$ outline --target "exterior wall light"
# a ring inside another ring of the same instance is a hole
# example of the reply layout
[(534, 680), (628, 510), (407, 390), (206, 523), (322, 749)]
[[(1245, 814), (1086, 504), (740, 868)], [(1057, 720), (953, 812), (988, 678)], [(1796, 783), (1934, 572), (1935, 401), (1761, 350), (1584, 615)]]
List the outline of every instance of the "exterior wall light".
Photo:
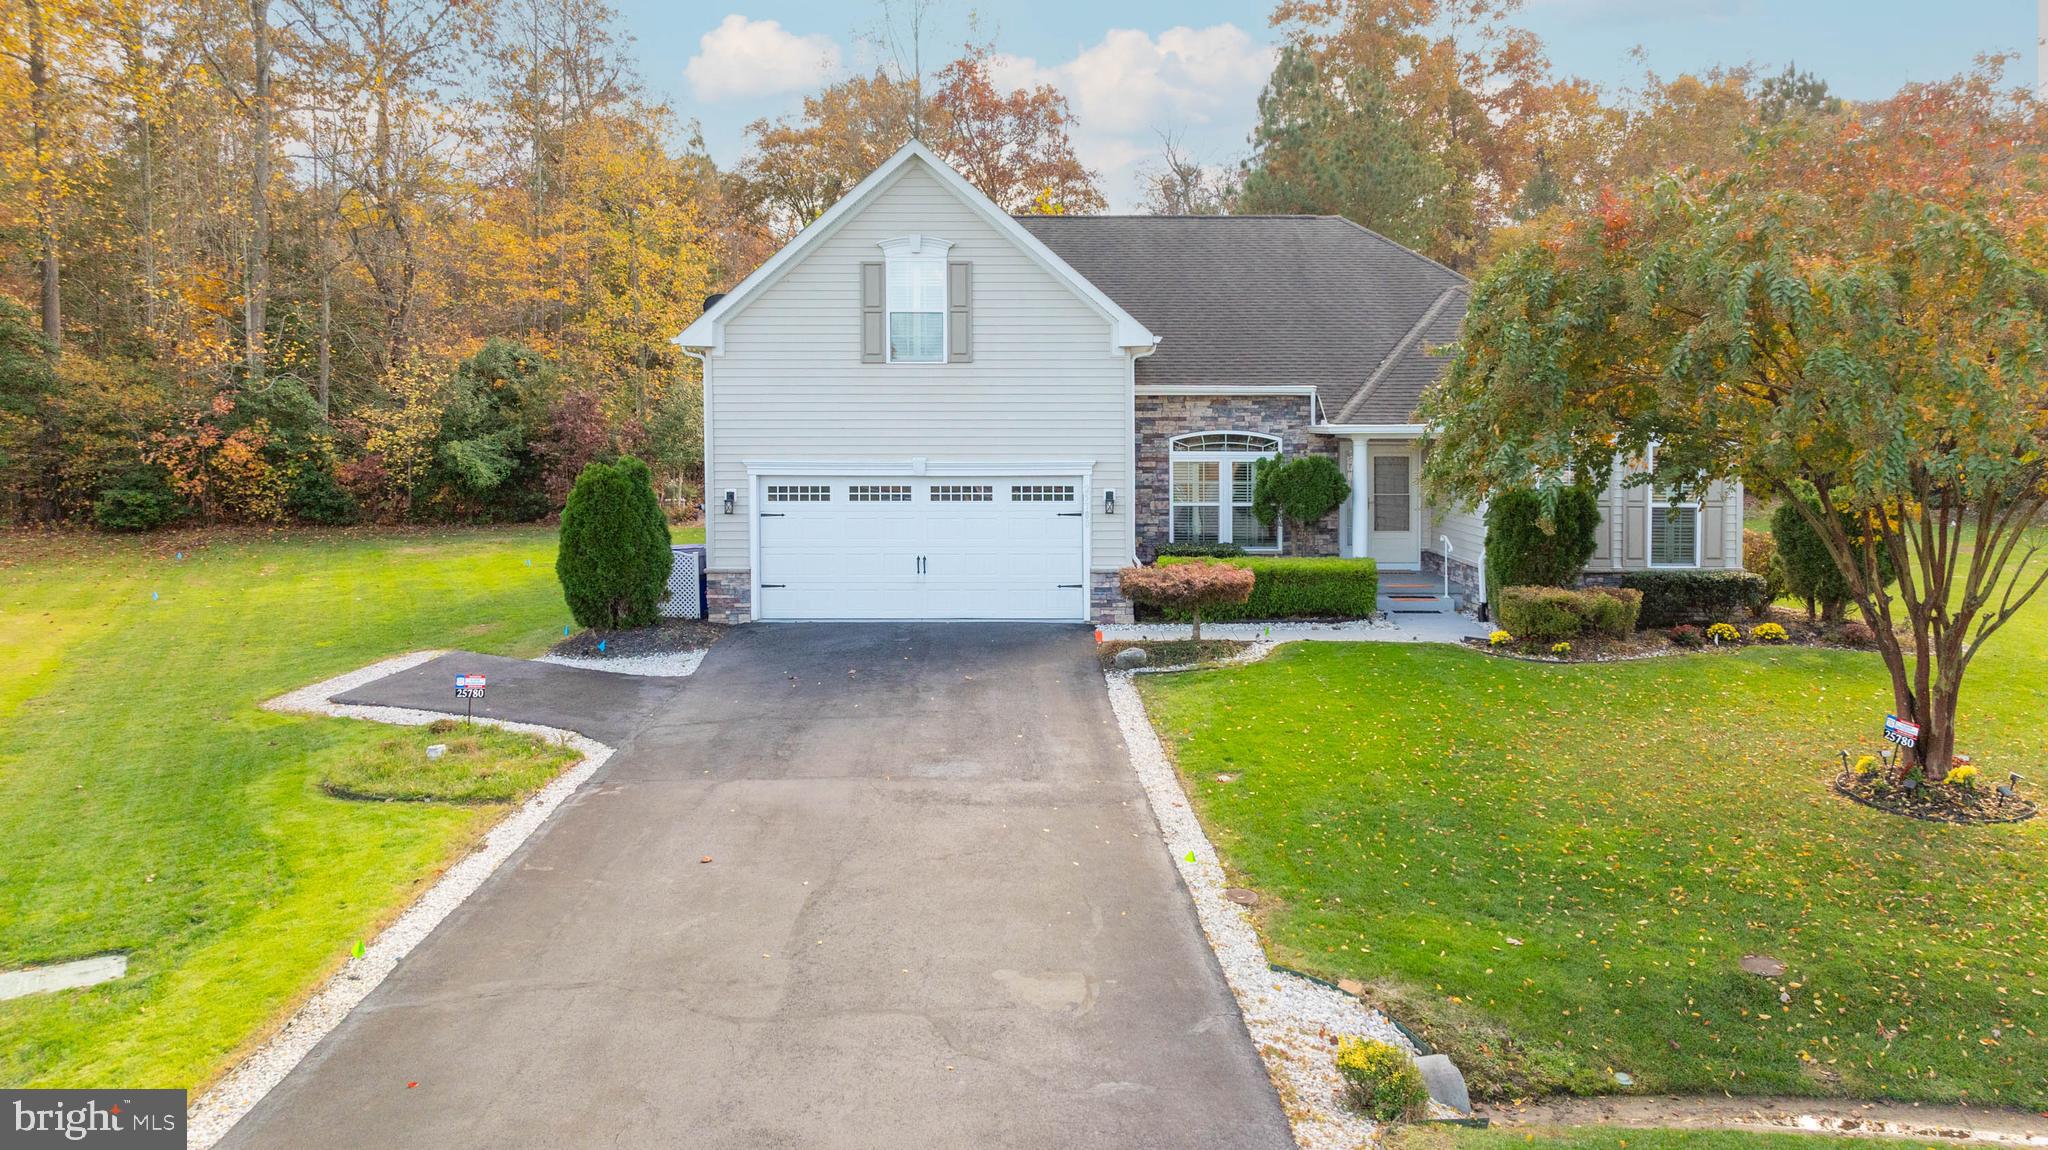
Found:
[(1104, 495), (1104, 514), (1110, 516), (1116, 515), (1116, 498), (1114, 490), (1105, 490)]
[(726, 489), (723, 494), (722, 507), (723, 514), (730, 515), (735, 514), (736, 502), (736, 491), (732, 489)]

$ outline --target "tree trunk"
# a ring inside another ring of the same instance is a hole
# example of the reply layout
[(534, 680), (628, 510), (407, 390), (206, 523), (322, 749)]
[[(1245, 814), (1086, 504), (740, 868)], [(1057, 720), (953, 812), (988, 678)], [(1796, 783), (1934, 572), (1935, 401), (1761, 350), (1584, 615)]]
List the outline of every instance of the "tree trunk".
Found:
[(1193, 642), (1201, 642), (1201, 613), (1199, 609), (1192, 611), (1192, 631), (1191, 638)]
[(35, 213), (40, 245), (39, 267), (41, 326), (52, 360), (61, 355), (61, 309), (59, 261), (55, 222), (56, 177), (52, 155), (54, 128), (54, 97), (50, 75), (47, 15), (41, 0), (26, 0), (29, 38), (28, 76), (31, 90), (31, 144)]
[(270, 240), (270, 218), (268, 188), (271, 178), (272, 90), (272, 40), (268, 20), (269, 0), (249, 0), (248, 11), (252, 38), (253, 76), (251, 110), (253, 121), (253, 160), (250, 191), (251, 234), (246, 265), (245, 317), (245, 344), (247, 376), (252, 381), (262, 378), (266, 369), (267, 300), (269, 273), (267, 256)]

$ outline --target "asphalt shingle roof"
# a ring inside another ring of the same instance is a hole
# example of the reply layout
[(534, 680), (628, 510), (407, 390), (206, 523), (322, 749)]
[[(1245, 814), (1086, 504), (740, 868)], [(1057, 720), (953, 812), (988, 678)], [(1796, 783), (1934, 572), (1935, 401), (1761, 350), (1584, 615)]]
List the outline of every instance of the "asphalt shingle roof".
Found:
[(1031, 233), (1163, 340), (1157, 352), (1137, 362), (1138, 385), (1314, 385), (1328, 422), (1410, 423), (1420, 394), (1441, 374), (1445, 361), (1430, 350), (1456, 337), (1464, 311), (1469, 282), (1453, 271), (1339, 216), (1025, 216), (1017, 218)]

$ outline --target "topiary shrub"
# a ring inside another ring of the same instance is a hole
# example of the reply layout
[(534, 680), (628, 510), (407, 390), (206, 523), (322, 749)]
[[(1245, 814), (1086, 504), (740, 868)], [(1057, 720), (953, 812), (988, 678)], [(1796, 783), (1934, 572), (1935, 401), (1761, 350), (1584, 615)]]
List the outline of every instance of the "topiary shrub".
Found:
[(594, 462), (584, 467), (569, 495), (561, 517), (556, 569), (573, 617), (583, 627), (603, 629), (643, 626), (655, 622), (673, 560), (668, 527), (655, 494), (647, 466), (628, 456), (613, 464)]
[(1422, 1112), (1429, 1099), (1428, 1091), (1420, 1072), (1405, 1051), (1385, 1042), (1347, 1037), (1340, 1041), (1334, 1059), (1345, 1100), (1355, 1109), (1381, 1123), (1390, 1123), (1413, 1117)]
[(1543, 644), (1573, 638), (1590, 632), (1613, 638), (1625, 638), (1634, 631), (1642, 599), (1637, 592), (1604, 588), (1573, 589), (1536, 586), (1501, 588), (1496, 605), (1501, 625), (1519, 638)]
[(1128, 567), (1118, 572), (1122, 593), (1134, 602), (1192, 618), (1192, 640), (1200, 642), (1203, 614), (1215, 608), (1243, 604), (1251, 597), (1255, 583), (1253, 572), (1218, 561), (1187, 561), (1146, 567)]
[[(1205, 614), (1212, 621), (1231, 619), (1260, 620), (1299, 618), (1366, 618), (1378, 611), (1377, 563), (1369, 559), (1266, 557), (1242, 557), (1222, 561), (1251, 572), (1257, 577), (1251, 597), (1240, 605), (1219, 607)], [(1160, 567), (1186, 563), (1191, 560), (1169, 557), (1158, 560)], [(1165, 613), (1170, 620), (1186, 618), (1170, 610)]]
[(1556, 490), (1550, 531), (1543, 529), (1544, 495), (1534, 491), (1507, 491), (1492, 498), (1487, 505), (1485, 553), (1488, 594), (1490, 599), (1502, 588), (1513, 586), (1573, 586), (1595, 551), (1600, 515), (1596, 494), (1589, 487), (1577, 486)]
[(1636, 590), (1643, 594), (1638, 625), (1648, 628), (1665, 628), (1681, 623), (1705, 624), (1747, 611), (1765, 592), (1765, 578), (1751, 572), (1715, 569), (1684, 569), (1676, 570), (1641, 570), (1622, 573), (1621, 587)]
[(1334, 459), (1321, 455), (1299, 455), (1294, 457), (1262, 460), (1256, 465), (1252, 508), (1262, 524), (1270, 525), (1282, 517), (1292, 524), (1306, 526), (1317, 523), (1343, 503), (1350, 493), (1350, 486)]
[(1243, 548), (1233, 544), (1170, 543), (1161, 545), (1154, 550), (1155, 559), (1165, 557), (1194, 558), (1232, 558), (1244, 556), (1245, 552)]
[[(1839, 622), (1852, 595), (1848, 581), (1821, 539), (1790, 500), (1803, 499), (1809, 508), (1818, 508), (1817, 497), (1808, 492), (1791, 495), (1773, 511), (1772, 533), (1785, 578), (1786, 592), (1804, 602), (1809, 619)], [(1896, 579), (1889, 554), (1879, 551), (1879, 577), (1887, 587)], [(1852, 539), (1857, 533), (1845, 514), (1841, 518)]]

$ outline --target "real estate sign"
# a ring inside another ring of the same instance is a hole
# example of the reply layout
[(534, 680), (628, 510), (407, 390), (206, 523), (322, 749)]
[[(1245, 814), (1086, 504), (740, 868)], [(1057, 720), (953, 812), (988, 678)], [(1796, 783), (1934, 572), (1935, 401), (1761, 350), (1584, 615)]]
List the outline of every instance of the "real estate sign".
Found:
[(1905, 748), (1911, 748), (1916, 745), (1921, 729), (1918, 724), (1902, 720), (1895, 715), (1887, 715), (1884, 726), (1884, 739)]
[(455, 677), (455, 697), (459, 699), (480, 699), (485, 697), (487, 685), (486, 676), (482, 674), (460, 674)]

